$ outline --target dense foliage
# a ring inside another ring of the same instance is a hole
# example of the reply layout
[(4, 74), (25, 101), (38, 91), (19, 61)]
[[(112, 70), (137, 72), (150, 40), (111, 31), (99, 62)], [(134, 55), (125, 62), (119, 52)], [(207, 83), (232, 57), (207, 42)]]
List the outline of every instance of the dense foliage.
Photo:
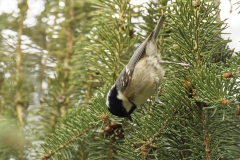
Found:
[[(219, 19), (219, 7), (217, 1), (200, 0), (192, 1), (181, 0), (173, 1), (161, 0), (137, 5), (128, 0), (44, 0), (42, 13), (36, 16), (34, 25), (28, 25), (26, 21), (31, 8), (27, 0), (18, 1), (17, 12), (1, 14), (0, 55), (0, 159), (104, 159), (208, 159), (240, 159), (240, 137), (240, 83), (240, 55), (228, 47), (229, 40), (223, 40), (221, 36), (228, 25)], [(107, 92), (137, 47), (153, 29), (159, 18), (164, 12), (168, 16), (163, 30), (160, 34), (158, 48), (163, 60), (186, 63), (191, 67), (180, 67), (176, 65), (163, 65), (166, 72), (165, 78), (159, 89), (160, 100), (166, 105), (153, 104), (153, 97), (137, 108), (133, 115), (133, 122), (113, 116), (108, 112), (105, 102)]]

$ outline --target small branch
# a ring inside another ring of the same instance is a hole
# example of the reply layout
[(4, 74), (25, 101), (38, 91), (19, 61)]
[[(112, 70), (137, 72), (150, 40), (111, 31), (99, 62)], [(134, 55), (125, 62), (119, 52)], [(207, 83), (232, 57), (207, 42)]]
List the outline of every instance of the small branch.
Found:
[[(42, 54), (41, 58), (40, 66), (39, 77), (39, 94), (38, 96), (39, 104), (42, 104), (43, 100), (42, 101), (43, 88), (42, 86), (45, 74), (44, 76), (44, 73), (46, 68), (48, 57), (49, 59), (49, 54), (47, 53), (45, 59), (44, 57)], [(43, 64), (42, 61), (42, 59), (43, 60)], [(43, 59), (44, 58), (44, 61)]]
[(199, 106), (202, 108), (202, 113), (201, 117), (202, 119), (202, 123), (204, 134), (203, 132), (204, 136), (203, 134), (204, 138), (204, 142), (203, 143), (205, 147), (206, 157), (207, 155), (206, 160), (211, 160), (211, 154), (210, 154), (211, 152), (209, 144), (209, 137), (208, 128), (205, 127), (206, 120), (205, 116), (205, 112), (207, 112), (203, 110), (203, 106)]
[(232, 13), (232, 8), (233, 4), (232, 6), (232, 2), (233, 1), (229, 0), (230, 6), (230, 11), (228, 12)]
[[(18, 119), (19, 128), (18, 128), (20, 133), (23, 135), (23, 107), (24, 109), (23, 100), (23, 96), (25, 91), (23, 91), (23, 89), (24, 81), (23, 83), (22, 62), (23, 54), (21, 46), (22, 44), (22, 39), (24, 24), (25, 17), (28, 9), (27, 0), (24, 0), (17, 4), (20, 11), (19, 19), (17, 29), (17, 37), (16, 56), (16, 83), (15, 104), (16, 112)], [(18, 159), (23, 159), (24, 155), (24, 146), (22, 146), (17, 150), (18, 154)]]
[[(16, 52), (17, 52), (16, 57), (16, 68), (17, 66), (16, 75), (16, 80), (17, 84), (19, 84), (21, 80), (22, 73), (22, 53), (21, 46), (22, 42), (21, 37), (23, 33), (23, 27), (24, 15), (21, 14), (20, 19), (18, 25), (18, 40)], [(17, 114), (20, 125), (21, 126), (23, 125), (22, 114), (22, 107), (23, 109), (22, 103), (21, 86), (17, 85), (16, 92), (16, 98), (15, 96), (16, 106)]]
[(168, 122), (172, 117), (175, 112), (176, 112), (176, 108), (174, 108), (174, 110), (166, 117), (168, 117), (163, 123), (159, 130), (152, 136), (154, 137), (151, 137), (149, 142), (148, 143), (149, 145), (153, 143), (154, 139), (159, 136), (162, 131), (166, 126)]
[(73, 52), (74, 38), (74, 5), (75, 1), (73, 0), (68, 0), (67, 2), (69, 5), (68, 14), (69, 18), (69, 22), (66, 28), (67, 32), (66, 52), (66, 54), (63, 61), (64, 72), (64, 76), (63, 83), (61, 91), (61, 95), (58, 96), (61, 97), (65, 97), (64, 100), (65, 98), (64, 102), (59, 104), (60, 106), (60, 111), (61, 115), (65, 114), (65, 113), (69, 107), (69, 101), (68, 90), (70, 86), (69, 81), (70, 74), (71, 70), (71, 65), (70, 63)]
[(91, 126), (88, 128), (84, 130), (82, 130), (84, 131), (76, 135), (68, 141), (65, 143), (61, 145), (57, 148), (56, 149), (51, 151), (51, 152), (47, 154), (42, 156), (41, 159), (41, 160), (45, 160), (50, 158), (57, 152), (64, 148), (68, 145), (73, 142), (79, 137), (83, 135), (83, 134), (97, 126), (97, 124), (92, 126)]
[[(219, 1), (221, 0), (214, 0), (215, 6), (219, 6), (221, 2)], [(217, 22), (220, 22), (221, 21), (220, 16), (220, 14), (218, 14), (217, 18)]]
[(87, 107), (88, 107), (90, 98), (91, 98), (91, 94), (92, 84), (93, 76), (90, 74), (88, 74), (88, 80), (86, 88), (85, 96), (84, 101), (84, 106)]
[(184, 63), (179, 63), (168, 61), (163, 61), (163, 60), (159, 62), (162, 64), (169, 64), (180, 65), (182, 67), (190, 67), (191, 65)]
[(178, 109), (174, 108), (174, 110), (169, 114), (167, 119), (164, 121), (162, 125), (159, 129), (150, 139), (147, 143), (147, 144), (142, 145), (141, 149), (143, 153), (143, 159), (146, 160), (147, 160), (147, 153), (151, 146), (152, 148), (153, 146), (153, 142), (155, 139), (155, 138), (160, 136), (160, 134), (166, 126), (168, 122), (173, 116), (173, 115), (176, 111)]
[(114, 144), (114, 138), (110, 138), (110, 144), (109, 148), (110, 146), (110, 150), (108, 154), (108, 160), (113, 160), (113, 153), (114, 147), (113, 142)]

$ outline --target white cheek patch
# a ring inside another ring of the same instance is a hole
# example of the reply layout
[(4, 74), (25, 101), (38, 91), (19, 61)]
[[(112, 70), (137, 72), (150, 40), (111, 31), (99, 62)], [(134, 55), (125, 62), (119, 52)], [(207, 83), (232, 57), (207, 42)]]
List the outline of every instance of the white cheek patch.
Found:
[(128, 101), (128, 99), (124, 96), (122, 92), (118, 91), (118, 95), (117, 98), (123, 101)]
[(117, 98), (121, 100), (122, 100), (122, 104), (124, 108), (125, 108), (127, 112), (129, 112), (132, 106), (132, 102), (131, 104), (128, 99), (126, 99), (128, 98), (124, 96), (122, 92), (118, 91), (118, 95)]

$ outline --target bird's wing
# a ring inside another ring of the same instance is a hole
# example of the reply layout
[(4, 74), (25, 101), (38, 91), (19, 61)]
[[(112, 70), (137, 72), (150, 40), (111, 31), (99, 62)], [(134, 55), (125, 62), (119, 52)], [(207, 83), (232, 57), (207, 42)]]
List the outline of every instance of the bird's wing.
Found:
[(145, 49), (148, 41), (147, 40), (149, 39), (146, 39), (137, 49), (134, 53), (130, 60), (129, 59), (129, 63), (126, 66), (122, 71), (120, 75), (122, 75), (120, 78), (119, 76), (116, 82), (120, 88), (119, 88), (121, 92), (125, 91), (126, 87), (127, 87), (129, 82), (131, 79), (135, 66), (139, 60), (140, 60), (143, 55), (145, 55)]
[(135, 68), (135, 66), (137, 63), (146, 53), (145, 54), (146, 47), (149, 41), (152, 41), (153, 44), (157, 45), (157, 41), (159, 33), (160, 32), (166, 18), (166, 15), (162, 15), (155, 27), (154, 29), (146, 39), (137, 49), (132, 56), (127, 65), (126, 68), (127, 72), (129, 69), (130, 71)]
[[(128, 63), (124, 69), (122, 71), (120, 75), (122, 75), (122, 77), (118, 77), (118, 78), (117, 82), (120, 87), (119, 89), (122, 91), (124, 91), (128, 85), (129, 82), (131, 78), (135, 67), (139, 60), (144, 56), (145, 56), (146, 47), (149, 41), (151, 41), (155, 43), (157, 42), (157, 38), (160, 31), (166, 18), (166, 16), (164, 15), (162, 15), (155, 28), (142, 44), (139, 46), (130, 59)], [(122, 84), (119, 84), (120, 83)]]

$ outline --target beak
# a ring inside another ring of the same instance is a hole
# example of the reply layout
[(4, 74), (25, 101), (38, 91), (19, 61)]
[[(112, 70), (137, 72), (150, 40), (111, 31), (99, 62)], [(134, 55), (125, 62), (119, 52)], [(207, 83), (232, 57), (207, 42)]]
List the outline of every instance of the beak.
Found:
[(132, 116), (131, 118), (130, 114), (127, 115), (128, 121), (129, 119), (132, 123), (133, 121), (132, 120)]

